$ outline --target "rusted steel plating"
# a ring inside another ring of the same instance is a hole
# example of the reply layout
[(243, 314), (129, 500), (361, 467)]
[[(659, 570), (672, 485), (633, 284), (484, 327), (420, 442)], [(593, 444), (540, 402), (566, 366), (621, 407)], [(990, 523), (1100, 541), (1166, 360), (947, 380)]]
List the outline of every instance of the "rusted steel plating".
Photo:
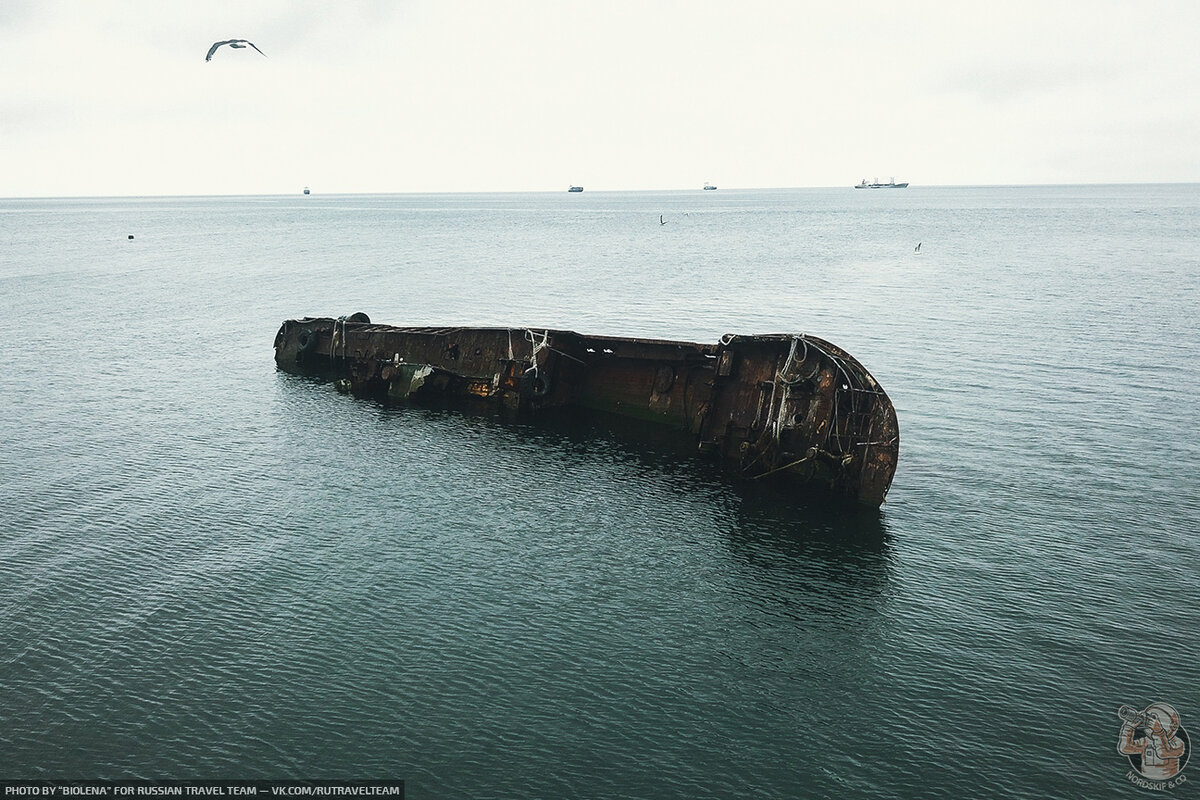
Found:
[(814, 336), (788, 334), (726, 335), (716, 344), (584, 335), (569, 331), (519, 328), (403, 327), (372, 324), (365, 313), (336, 318), (308, 318), (284, 321), (275, 339), (275, 358), (280, 370), (329, 378), (346, 390), (393, 400), (439, 399), (497, 403), (509, 408), (533, 412), (548, 407), (575, 406), (655, 421), (693, 433), (700, 450), (721, 459), (745, 479), (812, 488), (876, 508), (884, 501), (896, 467), (899, 448), (898, 422), (889, 398), (868, 371), (844, 350)]

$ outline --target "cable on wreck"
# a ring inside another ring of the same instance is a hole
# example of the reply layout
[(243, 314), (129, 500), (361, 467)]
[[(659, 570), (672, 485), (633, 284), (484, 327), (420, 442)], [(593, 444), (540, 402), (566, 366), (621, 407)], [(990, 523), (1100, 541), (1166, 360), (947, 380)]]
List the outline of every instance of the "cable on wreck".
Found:
[[(857, 396), (864, 393), (878, 394), (882, 393), (876, 390), (862, 388), (856, 384), (862, 382), (867, 382), (865, 378), (855, 379), (850, 376), (852, 372), (857, 373), (846, 365), (842, 359), (815, 344), (812, 345), (830, 358), (846, 380), (846, 387), (852, 392), (853, 404), (850, 412), (852, 416), (870, 413), (859, 409)], [(873, 413), (869, 419), (869, 423), (865, 436), (867, 441), (853, 442), (855, 431), (848, 430), (844, 435), (850, 441), (847, 447), (852, 448), (863, 447), (868, 449), (873, 446), (888, 446), (894, 443), (895, 439), (888, 440), (872, 441), (871, 436), (874, 431), (875, 419)], [(837, 414), (837, 390), (834, 394), (834, 424), (826, 434), (825, 443), (828, 444), (829, 438), (836, 426)], [(867, 450), (863, 450), (862, 459), (865, 466), (867, 459)], [(844, 458), (853, 455), (845, 452)], [(839, 449), (843, 449), (840, 441), (838, 441)]]
[(531, 344), (532, 349), (530, 357), (530, 362), (531, 366), (525, 370), (526, 373), (533, 372), (535, 378), (539, 371), (537, 360), (538, 353), (543, 349), (548, 348), (548, 330), (541, 334), (541, 342), (537, 343), (537, 336), (532, 329), (525, 329), (525, 337)]
[[(771, 395), (767, 405), (767, 418), (763, 424), (762, 430), (754, 446), (756, 453), (754, 459), (742, 467), (743, 474), (760, 461), (766, 451), (764, 443), (769, 431), (776, 443), (780, 443), (783, 424), (783, 410), (790, 397), (790, 389), (804, 380), (803, 376), (786, 377), (794, 363), (798, 343), (804, 345), (804, 354), (800, 361), (802, 365), (808, 358), (808, 343), (803, 334), (798, 336), (792, 336), (788, 354), (781, 368), (776, 370), (772, 384)], [(809, 458), (810, 454), (804, 458), (786, 466), (773, 469), (752, 478), (756, 479), (804, 462)], [(784, 388), (776, 406), (776, 393), (780, 384)]]
[(344, 316), (335, 319), (331, 336), (330, 351), (331, 365), (337, 357), (337, 348), (340, 343), (341, 351), (341, 357), (345, 360), (346, 352), (346, 343), (345, 339), (347, 318)]
[(750, 480), (757, 480), (768, 476), (791, 468), (807, 462), (816, 457), (818, 451), (815, 446), (809, 448), (803, 457), (786, 465), (780, 466), (757, 475), (751, 476)]

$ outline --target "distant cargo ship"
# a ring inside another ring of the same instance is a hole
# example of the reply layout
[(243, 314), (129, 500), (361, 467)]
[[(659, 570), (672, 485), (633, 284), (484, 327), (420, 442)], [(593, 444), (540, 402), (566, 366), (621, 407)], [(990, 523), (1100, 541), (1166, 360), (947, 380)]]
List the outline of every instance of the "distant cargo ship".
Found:
[(569, 187), (568, 192), (582, 192), (584, 187), (580, 186), (575, 186), (573, 185)]
[(309, 187), (305, 187), (303, 190), (303, 194), (305, 195), (309, 195), (310, 191)]
[(870, 189), (893, 188), (907, 188), (909, 184), (907, 182), (897, 183), (891, 178), (888, 183), (880, 183), (877, 178), (874, 183), (868, 183), (865, 177), (861, 183), (856, 185), (854, 188), (859, 189), (870, 188)]
[(709, 183), (706, 183), (703, 188), (705, 190), (716, 190), (717, 186), (714, 185)]

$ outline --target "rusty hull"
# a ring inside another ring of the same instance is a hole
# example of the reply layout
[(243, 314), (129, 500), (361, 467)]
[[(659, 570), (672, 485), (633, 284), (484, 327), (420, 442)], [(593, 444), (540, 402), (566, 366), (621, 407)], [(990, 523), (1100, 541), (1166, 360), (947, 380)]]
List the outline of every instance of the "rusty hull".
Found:
[(340, 318), (308, 318), (284, 321), (274, 341), (276, 363), (283, 371), (332, 379), (343, 389), (388, 400), (454, 400), (496, 404), (527, 413), (554, 407), (580, 407), (648, 420), (687, 431), (696, 437), (699, 450), (718, 458), (744, 479), (809, 488), (875, 508), (883, 503), (896, 467), (899, 447), (898, 423), (892, 403), (874, 378), (852, 356), (829, 342), (804, 334), (726, 335), (717, 344), (582, 335), (571, 331), (520, 328), (404, 327), (374, 324), (362, 313)]

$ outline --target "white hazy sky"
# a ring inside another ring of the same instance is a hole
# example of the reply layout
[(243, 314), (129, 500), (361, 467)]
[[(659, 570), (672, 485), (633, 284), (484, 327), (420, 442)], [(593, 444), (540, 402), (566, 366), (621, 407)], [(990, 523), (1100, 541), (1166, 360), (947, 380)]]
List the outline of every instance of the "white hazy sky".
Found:
[[(914, 185), (1200, 181), (1200, 4), (1194, 0), (788, 1), (535, 0), (0, 0), (0, 197), (293, 193), (310, 184), (314, 192), (561, 191), (574, 182), (593, 190), (696, 188), (708, 180), (725, 187), (847, 186), (864, 177), (913, 181)], [(203, 57), (212, 41), (247, 37), (268, 54), (222, 48), (208, 64)]]

